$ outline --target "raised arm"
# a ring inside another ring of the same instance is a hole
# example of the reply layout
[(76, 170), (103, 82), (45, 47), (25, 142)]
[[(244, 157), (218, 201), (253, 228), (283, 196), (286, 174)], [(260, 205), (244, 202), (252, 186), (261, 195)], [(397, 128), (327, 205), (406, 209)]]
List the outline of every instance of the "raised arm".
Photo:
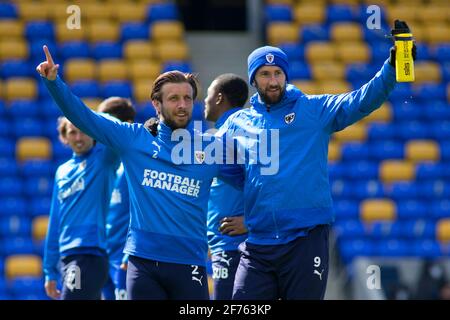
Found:
[(57, 73), (59, 66), (58, 64), (55, 65), (48, 48), (44, 46), (44, 52), (47, 60), (39, 64), (36, 70), (41, 75), (46, 86), (56, 103), (66, 117), (77, 127), (85, 133), (105, 145), (115, 149), (124, 149), (128, 147), (133, 139), (135, 132), (135, 127), (129, 124), (120, 122), (120, 121), (111, 117), (106, 117), (95, 112), (88, 108), (78, 97), (74, 95), (58, 76)]

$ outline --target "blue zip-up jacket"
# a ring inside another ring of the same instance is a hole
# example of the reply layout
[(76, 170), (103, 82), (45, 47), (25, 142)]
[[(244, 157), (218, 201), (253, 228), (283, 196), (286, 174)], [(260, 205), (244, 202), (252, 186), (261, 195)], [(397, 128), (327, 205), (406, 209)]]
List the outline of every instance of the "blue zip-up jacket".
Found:
[(55, 174), (55, 180), (50, 211), (49, 224), (45, 245), (44, 262), (43, 270), (46, 280), (57, 280), (59, 276), (57, 265), (60, 257), (75, 254), (106, 254), (105, 221), (115, 177), (115, 172), (120, 162), (118, 156), (111, 150), (98, 143), (85, 154), (80, 156), (74, 154), (70, 160), (59, 166)]
[(130, 210), (128, 186), (125, 178), (123, 165), (120, 165), (116, 173), (116, 179), (113, 190), (108, 214), (106, 220), (106, 228), (107, 250), (110, 263), (118, 267), (122, 262), (124, 257), (123, 250), (125, 246), (128, 230), (130, 218)]
[[(229, 251), (238, 250), (238, 245), (245, 240), (247, 236), (246, 234), (234, 236), (224, 235), (219, 230), (220, 222), (224, 217), (240, 216), (244, 215), (244, 195), (242, 190), (238, 190), (229, 184), (224, 182), (220, 179), (214, 178), (211, 188), (208, 204), (208, 229), (207, 233), (208, 237), (208, 242), (211, 254), (214, 254), (221, 251)], [(215, 124), (216, 129), (220, 127), (230, 115), (242, 109), (240, 108), (235, 108), (226, 112), (219, 118)]]
[[(263, 166), (260, 161), (249, 162), (246, 157), (245, 168), (245, 219), (248, 230), (248, 243), (267, 245), (284, 244), (304, 234), (307, 229), (320, 224), (329, 224), (334, 221), (334, 215), (327, 168), (328, 147), (330, 135), (345, 128), (364, 117), (381, 106), (395, 86), (395, 69), (386, 61), (380, 71), (366, 84), (359, 89), (348, 93), (336, 95), (306, 95), (292, 85), (288, 85), (284, 96), (279, 103), (267, 106), (260, 100), (258, 94), (252, 95), (250, 102), (252, 107), (232, 114), (219, 131), (218, 135), (228, 134), (234, 136), (240, 144), (239, 131), (254, 132), (263, 129), (277, 129), (279, 134), (279, 165), (277, 174), (261, 175)], [(261, 139), (247, 140), (246, 151), (249, 151), (252, 143), (260, 144)]]
[(207, 205), (212, 179), (219, 174), (225, 180), (240, 185), (244, 184), (242, 166), (225, 166), (214, 164), (208, 165), (202, 162), (201, 152), (205, 145), (196, 146), (193, 135), (198, 134), (192, 130), (186, 139), (192, 147), (186, 153), (192, 164), (175, 164), (171, 156), (172, 151), (178, 155), (180, 141), (171, 141), (172, 130), (163, 123), (159, 125), (157, 138), (153, 136), (142, 124), (129, 124), (106, 118), (89, 109), (79, 98), (74, 96), (58, 76), (54, 82), (44, 78), (44, 82), (53, 98), (66, 117), (75, 125), (96, 140), (113, 149), (120, 155), (124, 168), (129, 190), (130, 204), (130, 227), (124, 253), (148, 259), (172, 263), (206, 266), (207, 256), (207, 233), (206, 229), (207, 213)]

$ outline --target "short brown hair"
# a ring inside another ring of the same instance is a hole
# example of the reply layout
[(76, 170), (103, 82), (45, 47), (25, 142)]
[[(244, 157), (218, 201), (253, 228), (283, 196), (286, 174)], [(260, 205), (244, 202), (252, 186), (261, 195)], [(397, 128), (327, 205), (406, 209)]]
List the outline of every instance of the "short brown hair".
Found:
[(62, 116), (59, 116), (57, 120), (57, 130), (59, 134), (58, 135), (59, 140), (64, 144), (65, 144), (64, 140), (63, 139), (65, 138), (67, 130), (67, 126), (70, 122), (66, 117)]
[(136, 112), (130, 100), (130, 99), (118, 97), (110, 97), (101, 102), (98, 108), (98, 112), (102, 112), (107, 113), (111, 115), (124, 122), (129, 121), (134, 121), (136, 114)]
[(198, 90), (198, 83), (195, 75), (190, 73), (183, 73), (179, 71), (175, 70), (173, 71), (169, 71), (162, 74), (157, 77), (153, 84), (152, 89), (151, 96), (151, 100), (156, 100), (162, 102), (162, 94), (161, 90), (164, 84), (169, 83), (189, 83), (193, 90), (193, 100), (195, 100), (197, 96)]

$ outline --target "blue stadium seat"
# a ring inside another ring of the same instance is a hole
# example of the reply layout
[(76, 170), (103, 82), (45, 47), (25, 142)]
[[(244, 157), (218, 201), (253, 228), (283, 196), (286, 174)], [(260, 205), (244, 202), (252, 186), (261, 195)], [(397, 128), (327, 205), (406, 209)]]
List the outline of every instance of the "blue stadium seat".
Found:
[(333, 4), (328, 6), (327, 11), (327, 24), (331, 24), (335, 22), (350, 21), (355, 21), (359, 20), (360, 16), (360, 12), (358, 10), (354, 10), (351, 5), (339, 4)]
[(34, 300), (39, 299), (39, 300), (43, 299), (47, 300), (45, 297), (44, 280), (43, 278), (29, 277), (18, 277), (11, 280), (9, 284), (9, 290), (11, 294), (16, 298), (14, 299), (23, 300)]
[(359, 182), (354, 185), (353, 193), (353, 197), (357, 199), (362, 200), (366, 198), (384, 198), (385, 194), (383, 184), (381, 183), (377, 180), (372, 180), (368, 181), (365, 181)]
[(27, 61), (19, 60), (7, 60), (2, 63), (0, 69), (0, 77), (7, 79), (7, 78), (16, 77), (27, 77), (34, 76), (34, 69)]
[(374, 255), (382, 257), (401, 257), (410, 256), (412, 251), (407, 241), (394, 239), (385, 240), (377, 241), (375, 245)]
[(442, 76), (442, 80), (448, 83), (450, 80), (450, 62), (446, 62), (442, 64), (441, 65), (442, 70), (441, 72)]
[(413, 242), (412, 247), (412, 252), (415, 257), (432, 259), (435, 258), (442, 256), (441, 250), (438, 242), (434, 240), (430, 240), (426, 239), (428, 240), (418, 240)]
[(387, 196), (395, 200), (399, 200), (414, 199), (418, 196), (419, 191), (417, 186), (416, 183), (412, 182), (401, 181), (399, 182), (395, 182), (391, 184), (386, 186), (385, 191)]
[(422, 113), (424, 118), (430, 121), (440, 121), (445, 120), (450, 121), (450, 109), (449, 105), (445, 102), (440, 100), (435, 100), (437, 101), (430, 101), (423, 106), (423, 108), (427, 111)]
[(446, 218), (450, 218), (450, 202), (448, 199), (444, 199), (444, 200), (432, 202), (431, 206), (430, 207), (431, 212), (431, 216), (436, 219)]
[(20, 167), (20, 169), (21, 173), (24, 178), (30, 177), (43, 176), (48, 176), (53, 174), (52, 169), (53, 169), (51, 161), (47, 160), (30, 160), (23, 162)]
[(176, 4), (172, 3), (160, 3), (156, 4), (152, 4), (148, 5), (147, 10), (147, 15), (146, 13), (147, 21), (150, 23), (161, 20), (177, 20), (179, 17), (177, 8)]
[(53, 180), (54, 167), (52, 162), (52, 174), (45, 176), (28, 177), (24, 180), (25, 190), (24, 192), (27, 197), (37, 197), (46, 196), (51, 197), (53, 188), (53, 184), (54, 178)]
[(435, 45), (433, 49), (433, 58), (438, 61), (442, 64), (450, 61), (450, 44), (446, 43), (441, 43), (436, 45)]
[(313, 24), (309, 25), (305, 25), (302, 29), (301, 27), (301, 34), (300, 39), (302, 39), (302, 44), (306, 44), (311, 41), (326, 41), (330, 40), (330, 35), (329, 30), (325, 25), (317, 24)]
[(390, 94), (388, 99), (392, 102), (394, 107), (401, 104), (408, 104), (413, 102), (412, 98), (414, 95), (414, 93), (409, 83), (397, 83), (397, 84), (394, 89)]
[(22, 181), (17, 179), (18, 178), (6, 177), (1, 177), (0, 180), (0, 194), (3, 196), (21, 196), (23, 191), (23, 188)]
[(12, 117), (14, 119), (21, 119), (24, 117), (36, 118), (37, 117), (41, 114), (41, 110), (40, 105), (39, 105), (33, 100), (15, 100), (10, 103), (9, 109), (9, 113)]
[(424, 106), (414, 102), (408, 102), (404, 103), (398, 103), (394, 104), (393, 109), (393, 119), (395, 122), (414, 121), (419, 121), (422, 119), (424, 113), (428, 113), (428, 110)]
[(333, 181), (337, 179), (341, 179), (346, 177), (347, 167), (345, 164), (346, 163), (338, 162), (328, 163), (328, 172), (330, 180)]
[(0, 99), (0, 117), (6, 117), (6, 116), (8, 113), (8, 111), (6, 107), (4, 102)]
[(435, 180), (440, 178), (444, 176), (446, 170), (444, 165), (440, 163), (418, 163), (416, 166), (416, 179), (419, 180)]
[(404, 159), (404, 144), (393, 140), (381, 140), (379, 141), (375, 141), (371, 142), (368, 146), (369, 152), (369, 158), (378, 161), (389, 159)]
[(165, 72), (174, 70), (178, 70), (182, 72), (189, 73), (193, 72), (192, 71), (192, 68), (189, 62), (185, 61), (168, 61), (164, 63), (162, 67), (162, 73)]
[(33, 69), (32, 67), (33, 74), (38, 74), (34, 70), (38, 63), (42, 62), (45, 56), (43, 50), (43, 45), (46, 45), (49, 49), (53, 57), (54, 61), (60, 61), (59, 51), (57, 46), (54, 40), (50, 39), (44, 39), (32, 39), (28, 42), (29, 44), (30, 56), (32, 63)]
[(384, 239), (385, 240), (398, 238), (402, 236), (402, 226), (401, 222), (395, 221), (397, 222), (382, 222), (378, 221), (373, 223), (368, 227), (369, 231), (369, 235), (376, 240), (380, 240)]
[(432, 54), (430, 51), (430, 47), (425, 43), (421, 42), (417, 43), (416, 41), (416, 48), (417, 60), (431, 60), (433, 59)]
[[(11, 158), (6, 158), (0, 157), (0, 177), (4, 177), (8, 176), (14, 178), (18, 173), (18, 168), (17, 164), (15, 160)], [(1, 121), (0, 124), (1, 126)]]
[(340, 252), (342, 258), (344, 263), (350, 263), (353, 258), (360, 256), (366, 257), (368, 256), (372, 256), (374, 252), (374, 245), (371, 241), (367, 240), (357, 239), (352, 239), (346, 240), (341, 241), (339, 246)]
[(1, 202), (0, 211), (0, 216), (6, 216), (15, 215), (26, 216), (27, 214), (27, 203), (25, 199), (19, 196), (13, 197), (15, 196), (10, 196), (4, 195), (1, 191), (0, 193), (3, 197), (0, 197)]
[(26, 217), (22, 217), (16, 215), (0, 218), (0, 233), (6, 237), (14, 237), (29, 236), (31, 233), (31, 220)]
[(91, 47), (92, 56), (96, 59), (100, 60), (101, 59), (122, 59), (122, 47), (120, 43), (104, 42), (96, 42), (98, 43), (94, 43)]
[(28, 237), (13, 237), (5, 238), (4, 241), (4, 250), (5, 256), (11, 255), (14, 254), (33, 254), (35, 253), (31, 237), (27, 236)]
[(369, 157), (369, 149), (367, 144), (358, 142), (347, 142), (342, 145), (341, 150), (341, 159), (344, 161), (348, 161), (367, 160)]
[(14, 160), (15, 152), (15, 140), (14, 140), (11, 138), (1, 137), (0, 135), (0, 157), (6, 157), (13, 158)]
[[(45, 100), (39, 104), (40, 106), (40, 111), (44, 116), (47, 120), (51, 120), (54, 121), (59, 117), (63, 115), (61, 111), (53, 100)], [(56, 132), (56, 122), (54, 122), (53, 126)]]
[(379, 168), (379, 164), (378, 163), (365, 160), (361, 160), (359, 161), (355, 161), (350, 165), (349, 165), (352, 169), (348, 171), (348, 175), (351, 179), (360, 180), (374, 180), (378, 179)]
[(402, 232), (403, 236), (407, 241), (414, 240), (423, 239), (421, 240), (430, 239), (435, 239), (435, 222), (431, 220), (421, 219), (416, 220), (410, 220), (403, 222)]
[(0, 18), (4, 19), (8, 18), (9, 19), (14, 19), (18, 17), (17, 13), (17, 9), (15, 4), (9, 3), (0, 3)]
[(395, 139), (397, 135), (396, 132), (397, 130), (395, 126), (391, 124), (377, 123), (372, 123), (368, 125), (367, 132), (368, 139), (372, 141), (391, 140)]
[(418, 85), (414, 87), (414, 92), (416, 97), (425, 103), (426, 103), (431, 100), (445, 100), (447, 95), (446, 91), (446, 87), (445, 85), (441, 83), (437, 84), (431, 83), (425, 83), (423, 84), (418, 84)]
[(295, 61), (304, 61), (305, 53), (305, 49), (303, 44), (299, 44), (288, 43), (279, 45), (279, 48), (283, 50), (287, 56), (290, 63), (292, 63)]
[(418, 184), (419, 194), (422, 198), (427, 200), (440, 199), (450, 199), (450, 182), (445, 182), (441, 180), (437, 180), (435, 181), (426, 181)]
[(136, 107), (137, 114), (136, 115), (136, 122), (144, 123), (147, 119), (151, 118), (156, 116), (156, 112), (153, 106), (150, 102), (146, 102), (138, 105)]
[(416, 121), (409, 121), (407, 122), (402, 122), (396, 126), (397, 130), (397, 136), (405, 141), (415, 139), (428, 139), (431, 135), (430, 129), (431, 130), (430, 126), (422, 122)]
[(101, 95), (103, 98), (107, 98), (113, 96), (117, 96), (121, 97), (128, 98), (132, 97), (132, 89), (130, 83), (126, 81), (111, 81), (113, 82), (108, 82), (102, 85), (101, 88)]
[(450, 121), (436, 121), (434, 122), (429, 124), (431, 131), (430, 136), (434, 139), (438, 141), (441, 141), (450, 140)]
[(68, 147), (64, 145), (59, 141), (55, 140), (52, 141), (53, 159), (60, 163), (62, 163), (68, 160), (72, 157), (72, 150)]
[[(448, 141), (442, 141), (440, 144), (440, 152), (441, 160), (444, 161), (449, 162), (450, 160), (450, 140), (446, 140)], [(0, 144), (1, 146), (1, 142)]]
[(357, 220), (359, 217), (359, 205), (358, 201), (346, 200), (335, 200), (333, 206), (336, 215), (336, 219), (337, 221), (353, 219), (353, 220)]
[(333, 198), (338, 199), (353, 199), (353, 183), (345, 181), (346, 180), (333, 180), (331, 184), (331, 191)]
[(194, 103), (192, 118), (194, 120), (203, 120), (204, 118), (204, 105), (202, 102), (196, 101)]
[(70, 86), (71, 89), (74, 94), (81, 98), (96, 98), (100, 96), (100, 87), (97, 82), (98, 81), (84, 80), (80, 80), (82, 81), (77, 81), (72, 83)]
[(287, 5), (275, 4), (277, 5), (266, 5), (265, 8), (265, 13), (266, 23), (277, 22), (288, 22), (292, 21), (292, 11), (291, 6)]
[(299, 79), (311, 79), (311, 72), (309, 67), (306, 63), (299, 61), (294, 61), (290, 63), (290, 79), (294, 80)]
[[(381, 68), (383, 64), (389, 57), (390, 49), (392, 45), (392, 43), (387, 41), (374, 41), (370, 43), (371, 51), (372, 64), (377, 65), (378, 65), (378, 68)], [(392, 96), (393, 94), (389, 95)]]
[[(390, 33), (390, 28), (386, 25), (384, 21), (382, 21), (382, 24), (380, 29), (376, 29), (362, 28), (363, 32), (363, 39), (369, 44), (375, 43), (378, 42), (389, 44), (391, 44), (391, 40), (387, 38), (386, 39), (386, 35)], [(365, 19), (364, 20), (363, 22), (364, 26), (366, 24), (366, 20), (368, 16), (364, 9), (360, 14), (361, 18)], [(384, 13), (382, 10), (382, 15), (383, 17)], [(366, 6), (360, 6), (363, 8)]]
[(58, 119), (49, 117), (45, 120), (44, 121), (45, 125), (43, 129), (43, 136), (46, 137), (51, 140), (58, 139), (57, 122), (57, 120)]
[(409, 219), (413, 219), (424, 218), (427, 216), (428, 208), (426, 202), (419, 201), (414, 199), (410, 199), (406, 200), (401, 199), (396, 202), (397, 210), (397, 218), (404, 221)]
[(27, 118), (24, 118), (13, 121), (13, 135), (17, 138), (29, 136), (42, 136), (44, 131), (43, 130), (43, 126), (40, 120), (33, 118), (25, 117)]
[(149, 29), (148, 25), (144, 23), (130, 22), (122, 24), (121, 29), (121, 38), (122, 42), (125, 42), (131, 39), (141, 39), (148, 40), (149, 38)]
[(356, 219), (346, 219), (341, 221), (337, 221), (333, 226), (334, 231), (336, 236), (339, 241), (350, 239), (358, 239), (366, 237), (366, 231), (364, 225), (360, 220)]
[(52, 22), (40, 21), (31, 21), (26, 24), (25, 29), (25, 34), (28, 40), (37, 39), (54, 39), (54, 27)]
[[(43, 81), (40, 80), (37, 82), (38, 86), (38, 91), (39, 101), (44, 101), (52, 99), (52, 98), (48, 90)], [(58, 73), (61, 78), (64, 79), (64, 65), (60, 64), (60, 66), (58, 70)]]
[(34, 217), (42, 215), (49, 215), (50, 211), (51, 202), (51, 198), (49, 197), (39, 197), (37, 198), (33, 198), (30, 202), (30, 204), (29, 211), (32, 217)]
[(4, 138), (11, 137), (12, 135), (12, 131), (11, 126), (9, 121), (5, 121), (0, 118), (0, 137), (6, 137)]
[(64, 61), (68, 59), (79, 58), (90, 58), (90, 49), (88, 43), (83, 41), (68, 41), (70, 42), (66, 42), (59, 44), (58, 49), (59, 54), (60, 58)]
[(366, 82), (370, 80), (376, 73), (379, 69), (379, 66), (372, 65), (370, 64), (358, 63), (355, 63), (347, 65), (346, 70), (346, 79), (351, 82)]

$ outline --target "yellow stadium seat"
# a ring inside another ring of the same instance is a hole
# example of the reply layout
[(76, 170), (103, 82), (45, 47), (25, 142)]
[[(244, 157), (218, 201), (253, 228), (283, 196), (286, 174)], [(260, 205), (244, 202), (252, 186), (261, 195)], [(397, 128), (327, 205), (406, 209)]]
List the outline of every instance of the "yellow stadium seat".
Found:
[(327, 80), (325, 81), (336, 80), (344, 80), (345, 76), (345, 66), (341, 63), (335, 62), (326, 62), (322, 63), (318, 62), (311, 65), (312, 75), (313, 79), (320, 81)]
[(441, 242), (450, 242), (450, 218), (444, 218), (439, 220), (438, 220), (436, 224), (436, 238)]
[[(417, 20), (418, 12), (416, 8), (412, 6), (408, 5), (389, 5), (386, 9), (387, 20), (389, 26), (393, 26), (396, 19), (400, 20), (407, 21), (409, 27), (410, 26), (411, 27), (410, 23), (412, 23)], [(414, 29), (411, 30), (414, 32)]]
[(293, 12), (293, 17), (295, 22), (300, 25), (313, 24), (321, 24), (325, 22), (326, 14), (326, 8), (324, 4), (320, 4), (316, 3), (309, 3), (299, 4), (294, 7)]
[(4, 87), (3, 83), (0, 79), (0, 99), (3, 99), (3, 94), (4, 90), (3, 86)]
[(66, 81), (71, 82), (81, 80), (91, 80), (95, 79), (96, 75), (96, 67), (94, 61), (91, 59), (69, 59), (65, 64), (64, 73), (64, 77)]
[(89, 41), (93, 43), (95, 42), (108, 41), (113, 42), (117, 42), (119, 39), (120, 32), (118, 23), (116, 23), (109, 21), (106, 20), (102, 21), (93, 21), (87, 26), (88, 30), (87, 37)]
[(418, 84), (428, 82), (432, 82), (437, 83), (441, 82), (441, 69), (439, 64), (435, 62), (427, 61), (417, 61), (414, 66), (415, 80), (414, 84)]
[(50, 9), (48, 14), (50, 19), (51, 19), (56, 22), (60, 22), (59, 23), (63, 22), (65, 23), (72, 13), (70, 10), (68, 14), (67, 11), (68, 7), (72, 4), (62, 1), (60, 2), (54, 3), (52, 7)]
[(52, 5), (47, 3), (31, 2), (23, 2), (18, 5), (18, 15), (22, 21), (26, 21), (26, 22), (30, 21), (41, 20), (43, 21), (48, 19), (52, 10)]
[(149, 41), (141, 40), (130, 40), (125, 43), (123, 48), (124, 52), (124, 57), (130, 61), (139, 59), (143, 59), (150, 60), (157, 57), (155, 46)]
[(107, 4), (108, 3), (93, 2), (91, 3), (87, 3), (82, 5), (81, 8), (81, 15), (83, 19), (86, 19), (90, 21), (107, 20), (112, 19), (114, 10), (116, 10), (119, 8), (113, 8), (115, 7)]
[(309, 63), (322, 63), (336, 60), (337, 56), (337, 51), (336, 45), (330, 42), (320, 41), (315, 41), (309, 43), (306, 48), (306, 52), (305, 54), (306, 58)]
[(423, 24), (415, 22), (409, 23), (408, 21), (408, 25), (413, 34), (413, 37), (415, 41), (420, 43), (428, 41), (427, 40), (427, 36), (426, 31)]
[(0, 21), (0, 39), (2, 39), (9, 38), (7, 39), (15, 38), (19, 38), (23, 37), (24, 33), (24, 25), (21, 21), (12, 19), (3, 19), (1, 20)]
[(294, 0), (266, 0), (266, 3), (272, 5), (282, 4), (283, 5), (292, 5), (294, 2)]
[(22, 39), (19, 38), (15, 39), (4, 39), (0, 41), (0, 61), (2, 60), (19, 59), (24, 60), (28, 59), (29, 55), (29, 50), (27, 42)]
[(34, 218), (32, 224), (32, 232), (33, 240), (41, 241), (45, 239), (47, 233), (49, 216), (45, 215), (46, 216), (39, 216)]
[(113, 59), (105, 59), (100, 61), (98, 65), (98, 79), (102, 82), (117, 80), (128, 80), (128, 70), (126, 64), (123, 60)]
[(82, 22), (82, 27), (79, 29), (68, 29), (66, 24), (66, 20), (56, 23), (55, 32), (57, 41), (61, 43), (63, 42), (74, 41), (80, 41), (86, 39), (86, 28), (84, 27)]
[(345, 81), (331, 80), (329, 81), (322, 81), (318, 83), (321, 93), (326, 94), (337, 94), (346, 93), (352, 91), (352, 89), (349, 83)]
[(130, 77), (132, 81), (143, 80), (143, 79), (152, 80), (156, 79), (161, 72), (163, 66), (158, 62), (150, 60), (140, 60), (138, 61), (133, 61), (128, 64), (130, 72)]
[(134, 92), (133, 95), (135, 100), (139, 103), (145, 102), (149, 102), (150, 100), (150, 94), (152, 89), (153, 81), (151, 80), (140, 80), (138, 81), (134, 81), (133, 84), (133, 88)]
[(361, 202), (360, 207), (360, 217), (363, 222), (369, 222), (367, 223), (378, 221), (391, 221), (395, 220), (396, 216), (396, 207), (395, 203), (391, 200), (387, 199), (369, 199)]
[(440, 4), (442, 5), (427, 5), (423, 7), (420, 11), (420, 13), (418, 16), (418, 20), (425, 24), (430, 23), (428, 22), (433, 21), (435, 23), (437, 22), (444, 23), (448, 20), (449, 16), (449, 12), (450, 8), (447, 2), (447, 6)]
[(357, 122), (348, 127), (345, 128), (345, 129), (335, 133), (334, 136), (335, 140), (339, 142), (360, 141), (365, 141), (366, 139), (367, 134), (366, 125), (362, 123)]
[(379, 172), (379, 176), (382, 182), (389, 183), (399, 181), (411, 181), (415, 179), (415, 167), (413, 163), (407, 161), (395, 160), (384, 160), (380, 165)]
[(86, 99), (82, 99), (82, 100), (86, 106), (87, 106), (91, 109), (95, 111), (96, 111), (99, 105), (102, 101), (102, 99), (92, 98), (84, 98)]
[(330, 3), (335, 4), (346, 4), (355, 5), (359, 5), (360, 1), (358, 0), (330, 0)]
[(424, 28), (425, 37), (428, 44), (432, 44), (432, 45), (440, 43), (449, 43), (450, 41), (450, 23), (440, 23), (442, 24), (437, 24), (425, 25)]
[(380, 122), (384, 123), (389, 122), (392, 120), (392, 107), (390, 103), (389, 102), (385, 102), (384, 104), (377, 109), (361, 120), (363, 123)]
[(183, 40), (184, 34), (184, 27), (182, 23), (178, 21), (156, 21), (150, 25), (149, 30), (150, 38), (154, 41), (179, 41)]
[(52, 155), (52, 148), (50, 140), (46, 138), (23, 137), (18, 140), (16, 144), (16, 155), (17, 161), (24, 161), (34, 159), (38, 159), (47, 160), (51, 159)]
[(363, 34), (362, 30), (361, 25), (357, 23), (347, 22), (342, 22), (338, 23), (334, 23), (331, 27), (331, 40), (338, 42), (358, 42), (363, 41)]
[(40, 256), (35, 255), (21, 254), (11, 255), (6, 257), (5, 262), (5, 272), (6, 278), (11, 279), (17, 277), (22, 277), (26, 276), (35, 277), (40, 277), (42, 274), (42, 260)]
[(368, 46), (365, 42), (349, 42), (347, 43), (339, 43), (337, 46), (337, 54), (339, 61), (340, 61), (346, 64), (355, 63), (368, 63), (371, 58), (371, 51)]
[(339, 143), (333, 140), (331, 141), (330, 142), (328, 148), (328, 160), (331, 161), (339, 161), (341, 158), (341, 147)]
[(405, 148), (405, 158), (413, 162), (418, 162), (429, 161), (434, 162), (440, 160), (440, 149), (438, 144), (433, 140), (411, 140), (406, 143)]
[(385, 7), (391, 4), (392, 2), (392, 0), (364, 0), (361, 2), (369, 6), (372, 5), (384, 6)]
[(187, 60), (189, 57), (189, 51), (188, 47), (185, 42), (179, 42), (170, 41), (166, 42), (161, 42), (156, 45), (156, 49), (158, 58), (161, 62), (165, 62), (171, 60)]
[(37, 89), (37, 85), (36, 81), (32, 78), (11, 78), (5, 81), (4, 96), (6, 100), (25, 99), (36, 99), (38, 91)]
[(293, 23), (279, 22), (272, 22), (267, 27), (267, 40), (270, 45), (277, 46), (281, 44), (288, 43), (299, 43), (299, 34), (300, 34), (298, 25)]
[(309, 80), (294, 80), (290, 83), (292, 84), (301, 90), (303, 93), (312, 95), (321, 93), (321, 91), (317, 83), (313, 81)]
[(112, 13), (115, 17), (120, 23), (129, 22), (140, 22), (145, 20), (146, 14), (146, 4), (134, 3), (133, 4), (127, 3), (119, 3), (115, 5), (116, 10)]

